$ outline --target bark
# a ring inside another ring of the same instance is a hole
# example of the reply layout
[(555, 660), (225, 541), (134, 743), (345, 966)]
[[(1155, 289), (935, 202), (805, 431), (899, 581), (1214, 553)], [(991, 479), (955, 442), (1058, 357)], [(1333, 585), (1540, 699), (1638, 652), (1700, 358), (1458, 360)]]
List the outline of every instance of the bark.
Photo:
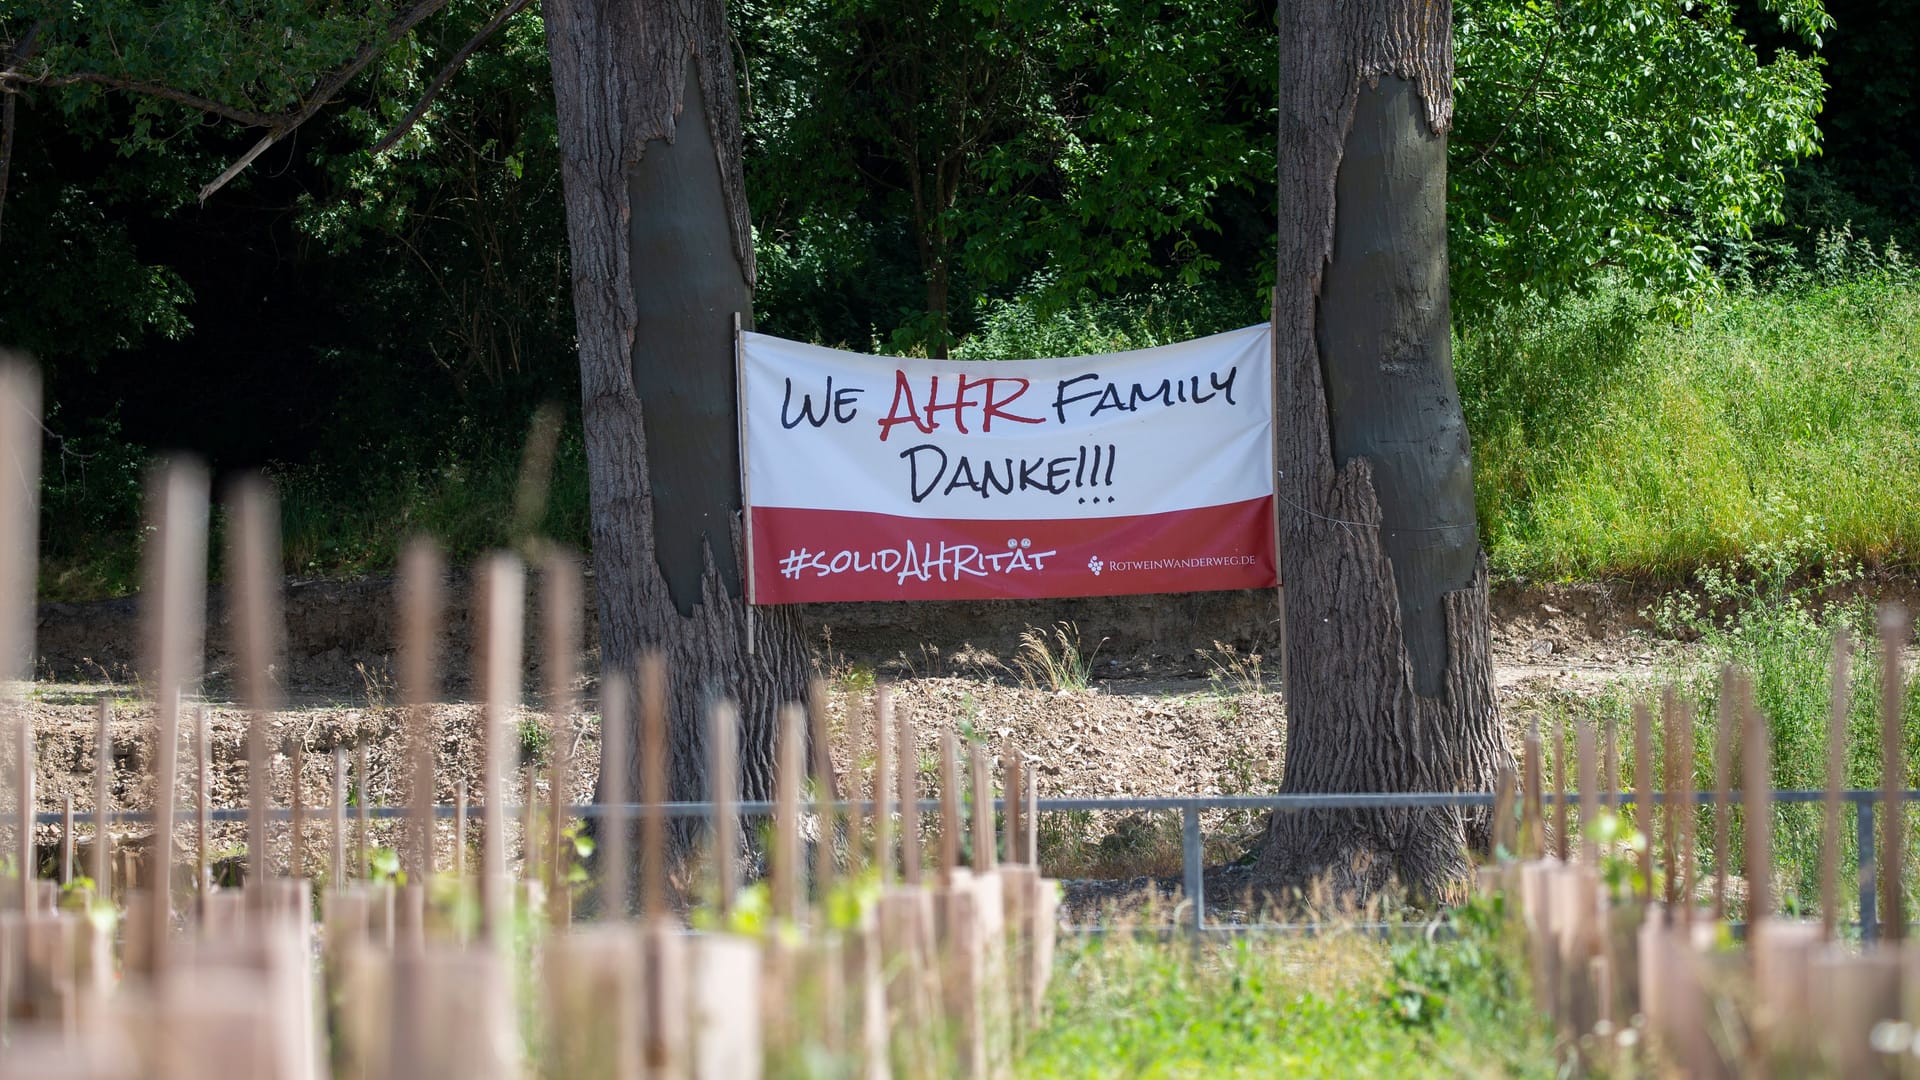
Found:
[[(741, 797), (772, 799), (776, 708), (803, 697), (807, 653), (791, 609), (770, 607), (749, 620), (742, 589), (741, 519), (732, 323), (736, 311), (750, 325), (754, 267), (741, 162), (739, 114), (721, 0), (546, 0), (543, 6), (553, 72), (572, 265), (603, 666), (631, 670), (642, 650), (662, 650), (671, 672), (669, 792), (673, 800), (707, 798), (705, 715), (709, 702), (727, 696), (740, 704)], [(603, 774), (624, 766), (632, 792), (637, 761), (603, 763)]]
[[(1452, 117), (1451, 6), (1429, 0), (1373, 0), (1369, 4), (1282, 4), (1279, 187), (1283, 194), (1275, 301), (1281, 568), (1286, 587), (1289, 742), (1282, 790), (1289, 793), (1487, 790), (1507, 757), (1498, 733), (1489, 659), (1487, 578), (1475, 526), (1470, 449), (1451, 367), (1445, 234), (1446, 138)], [(1396, 883), (1432, 900), (1456, 896), (1468, 878), (1467, 845), (1484, 842), (1486, 816), (1441, 810), (1275, 813), (1257, 869), (1265, 886), (1283, 892), (1326, 884), (1343, 901), (1364, 901)]]

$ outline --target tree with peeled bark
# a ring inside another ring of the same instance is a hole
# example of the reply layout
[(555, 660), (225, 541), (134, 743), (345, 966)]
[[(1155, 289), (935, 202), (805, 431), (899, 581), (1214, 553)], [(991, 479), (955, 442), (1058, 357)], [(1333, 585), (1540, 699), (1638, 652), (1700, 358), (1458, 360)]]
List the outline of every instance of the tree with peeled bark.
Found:
[[(1275, 305), (1281, 569), (1285, 587), (1289, 733), (1282, 790), (1287, 793), (1489, 790), (1508, 754), (1499, 736), (1490, 667), (1487, 570), (1476, 527), (1470, 446), (1451, 364), (1445, 208), (1447, 135), (1452, 123), (1452, 6), (1442, 0), (1280, 4), (1279, 227)], [(1327, 884), (1342, 899), (1365, 899), (1397, 883), (1431, 900), (1456, 896), (1469, 877), (1468, 844), (1484, 843), (1485, 817), (1447, 809), (1275, 813), (1256, 871), (1267, 886), (1281, 893)]]
[[(706, 797), (705, 707), (719, 696), (739, 702), (742, 798), (771, 799), (776, 708), (803, 698), (807, 653), (791, 608), (764, 608), (750, 619), (744, 597), (733, 331), (735, 315), (751, 326), (754, 260), (741, 164), (740, 117), (723, 3), (718, 0), (545, 0), (542, 6), (551, 58), (572, 268), (592, 517), (591, 535), (603, 666), (632, 671), (636, 654), (660, 649), (669, 661), (669, 788), (674, 800)], [(602, 774), (635, 766), (630, 762), (603, 762)]]

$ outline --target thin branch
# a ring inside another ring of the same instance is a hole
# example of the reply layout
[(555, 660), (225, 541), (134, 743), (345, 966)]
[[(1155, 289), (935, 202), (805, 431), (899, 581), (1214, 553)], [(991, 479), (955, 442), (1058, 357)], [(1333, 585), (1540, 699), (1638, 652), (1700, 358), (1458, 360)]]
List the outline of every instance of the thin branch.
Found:
[(397, 125), (372, 148), (372, 153), (378, 155), (392, 148), (423, 116), (438, 93), (478, 47), (500, 29), (513, 16), (525, 8), (530, 0), (512, 0), (461, 48), (434, 78), (413, 108)]
[(97, 72), (85, 72), (62, 75), (47, 74), (31, 75), (17, 71), (0, 72), (0, 83), (27, 86), (55, 87), (88, 84), (169, 101), (250, 127), (271, 127), (289, 120), (293, 114), (289, 112), (272, 114), (237, 108), (205, 97), (162, 85), (124, 79)]
[(1535, 71), (1531, 83), (1514, 104), (1492, 140), (1480, 153), (1470, 168), (1484, 164), (1493, 151), (1498, 148), (1524, 106), (1538, 91), (1556, 46), (1561, 38), (1559, 19), (1565, 12), (1556, 2), (1555, 11), (1554, 35), (1548, 39)]
[(318, 112), (355, 76), (383, 51), (421, 22), (446, 5), (449, 0), (421, 0), (390, 25), (386, 33), (364, 45), (349, 64), (320, 83), (298, 111), (284, 122), (272, 125), (268, 134), (258, 144), (197, 193), (201, 204), (241, 172), (258, 156)]

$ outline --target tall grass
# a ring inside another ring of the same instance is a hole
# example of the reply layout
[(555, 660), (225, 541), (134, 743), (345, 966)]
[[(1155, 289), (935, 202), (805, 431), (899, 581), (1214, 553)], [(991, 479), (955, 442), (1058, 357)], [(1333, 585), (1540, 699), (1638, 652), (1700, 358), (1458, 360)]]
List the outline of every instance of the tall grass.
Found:
[[(295, 467), (277, 470), (274, 477), (282, 499), (284, 548), (288, 572), (300, 577), (355, 575), (390, 569), (407, 538), (421, 534), (434, 536), (454, 559), (467, 559), (487, 549), (509, 546), (513, 539), (513, 506), (521, 461), (517, 436), (470, 460), (453, 458), (428, 466), (400, 465), (358, 476)], [(578, 429), (567, 429), (560, 436), (545, 512), (536, 530), (539, 534), (584, 550), (589, 534), (589, 504), (583, 444)]]
[(1552, 1036), (1526, 989), (1524, 960), (1493, 900), (1460, 913), (1458, 940), (1434, 942), (1416, 938), (1391, 944), (1344, 933), (1316, 939), (1245, 938), (1208, 948), (1196, 961), (1184, 942), (1157, 943), (1120, 934), (1066, 942), (1056, 966), (1048, 1023), (1032, 1036), (1016, 1067), (1016, 1075), (1034, 1078), (1356, 1076), (1555, 1076)]
[(1683, 323), (1650, 313), (1648, 299), (1615, 292), (1557, 308), (1517, 307), (1458, 334), (1459, 386), (1475, 445), (1477, 493), (1483, 535), (1495, 572), (1533, 578), (1585, 578), (1620, 575), (1680, 580), (1699, 567), (1810, 534), (1820, 551), (1906, 566), (1920, 553), (1920, 291), (1905, 273), (1879, 273), (1827, 285), (1808, 283), (1773, 291), (1724, 294)]
[[(1716, 776), (1717, 712), (1722, 668), (1732, 665), (1751, 677), (1755, 704), (1769, 733), (1772, 789), (1819, 790), (1826, 787), (1830, 673), (1836, 632), (1845, 627), (1854, 642), (1849, 684), (1845, 786), (1871, 790), (1882, 786), (1880, 691), (1883, 674), (1872, 605), (1859, 598), (1822, 600), (1843, 592), (1858, 568), (1837, 560), (1810, 578), (1801, 568), (1815, 544), (1806, 535), (1776, 544), (1761, 544), (1738, 561), (1704, 568), (1699, 588), (1672, 592), (1647, 613), (1664, 632), (1697, 639), (1696, 647), (1665, 665), (1646, 686), (1620, 685), (1596, 698), (1567, 695), (1539, 706), (1549, 739), (1580, 721), (1602, 730), (1610, 720), (1619, 734), (1622, 789), (1634, 788), (1631, 703), (1670, 687), (1694, 710), (1693, 745), (1685, 749), (1697, 791), (1713, 791)], [(1818, 910), (1823, 809), (1817, 804), (1782, 804), (1772, 808), (1774, 883), (1783, 908), (1811, 913)], [(1909, 670), (1900, 722), (1907, 764), (1904, 787), (1913, 787), (1920, 765), (1920, 675)], [(1856, 919), (1858, 852), (1851, 806), (1843, 823), (1841, 920)], [(1713, 874), (1713, 807), (1696, 809), (1697, 878), (1704, 882)], [(1920, 899), (1920, 834), (1907, 827), (1906, 890), (1910, 911)], [(1732, 808), (1728, 875), (1746, 877), (1743, 811)], [(1656, 704), (1652, 789), (1664, 788), (1666, 734)], [(1746, 787), (1736, 733), (1730, 786)], [(1743, 915), (1744, 903), (1736, 899), (1734, 913)]]

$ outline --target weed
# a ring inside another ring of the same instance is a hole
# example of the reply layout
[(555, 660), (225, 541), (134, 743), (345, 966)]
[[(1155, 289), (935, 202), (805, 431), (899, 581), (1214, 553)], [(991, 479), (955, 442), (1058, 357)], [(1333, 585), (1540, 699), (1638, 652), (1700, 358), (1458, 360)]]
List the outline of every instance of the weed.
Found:
[(390, 670), (371, 666), (363, 661), (356, 661), (354, 667), (362, 683), (364, 695), (369, 709), (376, 710), (383, 710), (394, 697), (395, 686)]
[(1267, 688), (1262, 667), (1263, 655), (1258, 651), (1250, 651), (1243, 656), (1232, 644), (1214, 640), (1214, 651), (1198, 650), (1201, 657), (1209, 667), (1209, 683), (1215, 693), (1224, 696), (1253, 695), (1265, 693)]
[(377, 884), (388, 884), (398, 887), (405, 887), (408, 878), (402, 867), (398, 851), (391, 847), (377, 846), (369, 849), (367, 855), (370, 880)]
[(536, 715), (528, 715), (519, 720), (516, 726), (520, 759), (521, 764), (545, 764), (551, 743), (552, 734)]
[(1030, 688), (1057, 691), (1087, 689), (1090, 685), (1094, 659), (1099, 649), (1108, 639), (1102, 638), (1090, 651), (1086, 650), (1077, 623), (1059, 621), (1049, 629), (1029, 626), (1022, 632), (1014, 664), (1022, 683)]
[(876, 673), (870, 666), (850, 661), (834, 644), (831, 626), (822, 626), (821, 646), (811, 659), (815, 676), (828, 683), (832, 690), (847, 699), (860, 699), (870, 694), (876, 684)]

